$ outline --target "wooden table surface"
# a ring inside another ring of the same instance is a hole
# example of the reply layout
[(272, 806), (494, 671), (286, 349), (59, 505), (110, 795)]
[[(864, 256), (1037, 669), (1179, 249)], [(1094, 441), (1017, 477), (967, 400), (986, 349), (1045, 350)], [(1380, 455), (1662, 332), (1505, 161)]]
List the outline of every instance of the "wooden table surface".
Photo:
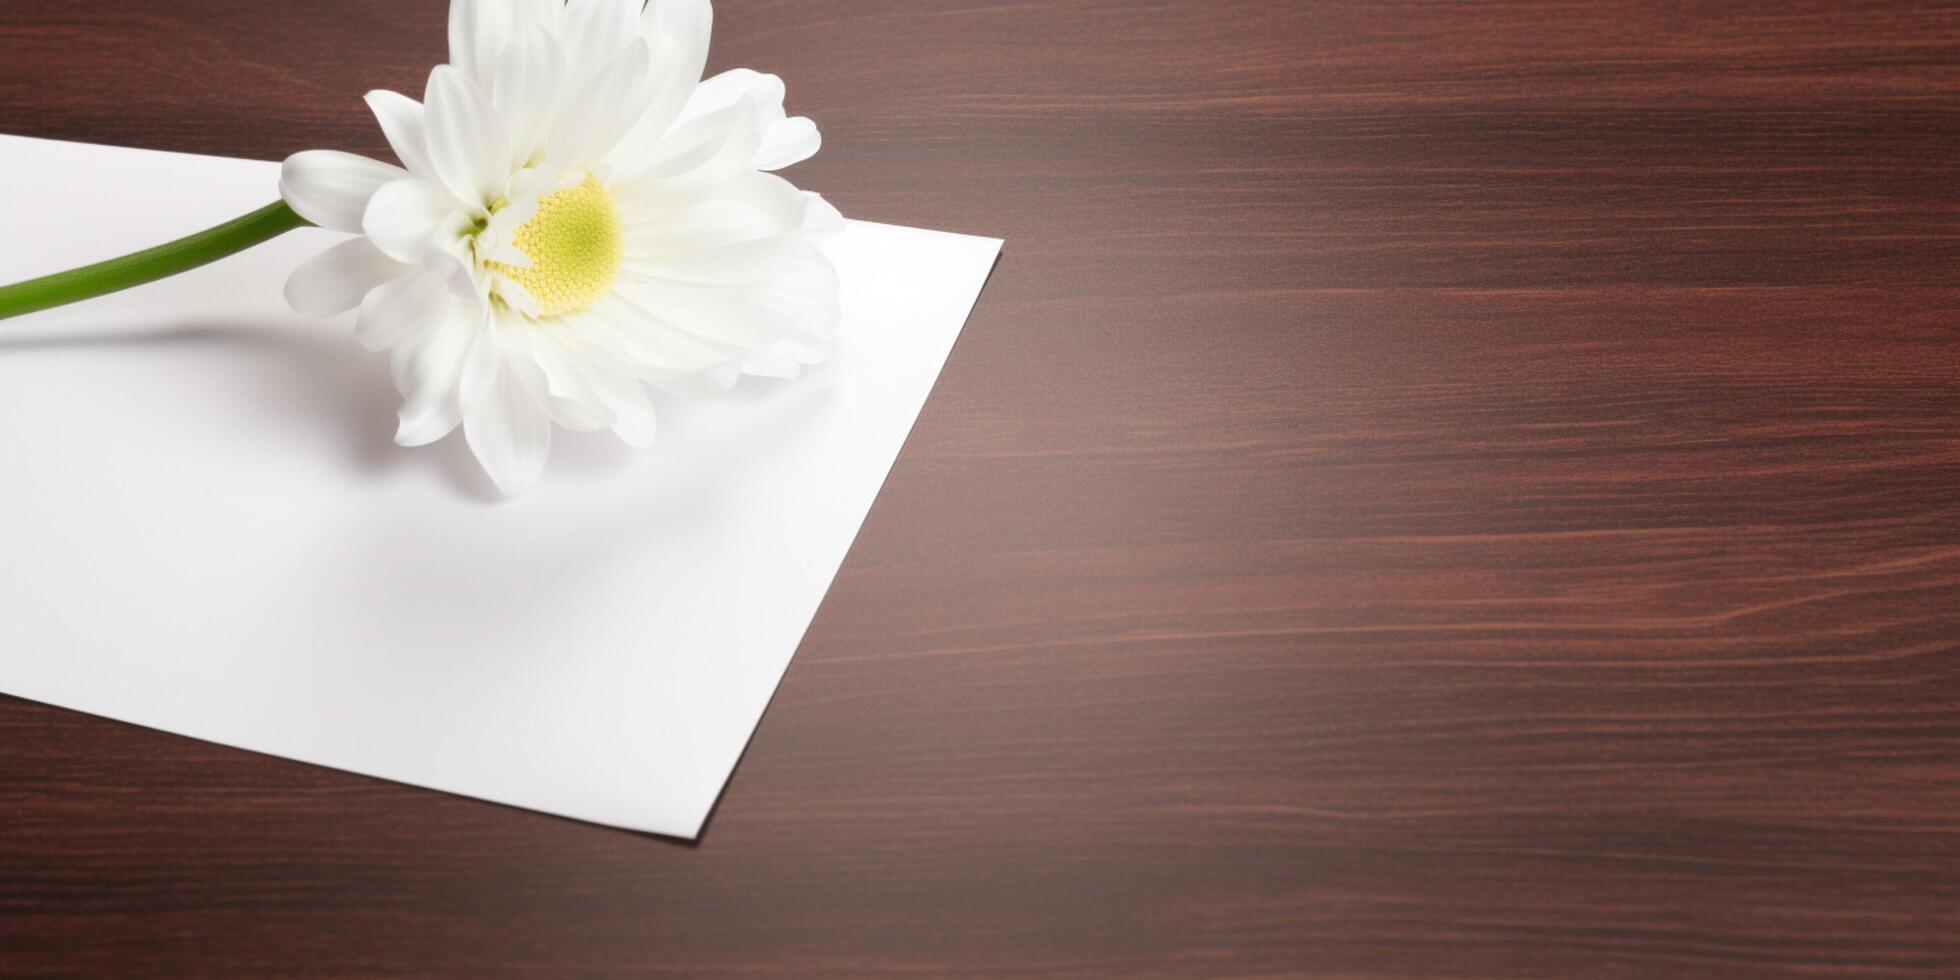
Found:
[[(1333, 976), (1960, 976), (1960, 7), (1924, 2), (1306, 2), (1302, 0), (721, 0), (712, 66), (779, 71), (828, 144), (794, 175), (857, 217), (1006, 237), (1006, 255), (702, 841), (691, 847), (252, 755), (13, 700), (0, 701), (0, 974), (267, 973), (1314, 974)], [(445, 43), (438, 0), (6, 0), (0, 8), (0, 132), (268, 158), (320, 145), (386, 155), (359, 95), (376, 86), (415, 92)]]

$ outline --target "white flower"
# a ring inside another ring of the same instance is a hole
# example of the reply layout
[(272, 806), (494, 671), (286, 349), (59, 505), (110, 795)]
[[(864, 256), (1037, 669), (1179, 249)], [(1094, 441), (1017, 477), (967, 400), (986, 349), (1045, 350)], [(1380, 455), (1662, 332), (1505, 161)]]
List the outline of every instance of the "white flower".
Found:
[(815, 243), (843, 223), (835, 209), (770, 172), (810, 157), (820, 144), (811, 120), (785, 117), (781, 80), (741, 68), (701, 81), (712, 13), (703, 0), (535, 0), (454, 0), (450, 18), (450, 63), (432, 70), (423, 103), (383, 90), (366, 97), (403, 168), (336, 151), (308, 150), (285, 161), (280, 193), (296, 212), (319, 226), (359, 234), (301, 265), (287, 285), (287, 299), (302, 312), (328, 315), (359, 307), (356, 336), (368, 349), (390, 351), (393, 377), (404, 399), (396, 442), (411, 447), (439, 440), (460, 423), (471, 449), (502, 492), (516, 495), (536, 481), (548, 454), (552, 422), (573, 430), (608, 429), (635, 446), (652, 439), (655, 415), (644, 385), (689, 396), (725, 390), (740, 373), (785, 377), (826, 356), (839, 312), (837, 274)]

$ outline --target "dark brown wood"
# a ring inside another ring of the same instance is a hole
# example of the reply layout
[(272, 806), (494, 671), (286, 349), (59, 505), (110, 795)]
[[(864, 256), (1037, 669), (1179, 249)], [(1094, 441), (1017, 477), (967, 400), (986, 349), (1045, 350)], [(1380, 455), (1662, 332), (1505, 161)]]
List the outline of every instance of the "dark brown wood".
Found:
[[(0, 701), (0, 973), (748, 973), (1322, 974), (1332, 976), (1960, 975), (1960, 7), (1926, 2), (1486, 2), (722, 0), (713, 64), (777, 70), (828, 142), (795, 176), (859, 217), (1005, 236), (1007, 255), (700, 845), (609, 831), (168, 737), (18, 701)], [(0, 131), (266, 158), (317, 145), (384, 153), (358, 96), (374, 86), (414, 91), (443, 50), (442, 5), (431, 0), (6, 0), (0, 7)]]

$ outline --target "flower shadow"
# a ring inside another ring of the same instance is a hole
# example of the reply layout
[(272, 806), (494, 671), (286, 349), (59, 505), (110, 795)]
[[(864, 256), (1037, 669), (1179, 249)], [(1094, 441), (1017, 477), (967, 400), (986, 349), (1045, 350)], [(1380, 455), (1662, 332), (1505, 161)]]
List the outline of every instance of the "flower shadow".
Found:
[[(315, 440), (346, 461), (355, 478), (374, 479), (408, 468), (423, 467), (458, 497), (485, 505), (506, 503), (472, 456), (459, 429), (431, 446), (406, 449), (393, 442), (399, 397), (390, 378), (386, 357), (362, 349), (344, 332), (325, 323), (296, 327), (238, 318), (184, 319), (159, 325), (65, 329), (60, 334), (0, 334), (0, 356), (17, 357), (99, 349), (119, 355), (150, 356), (162, 353), (184, 357), (187, 368), (239, 410), (272, 420), (297, 439)], [(758, 451), (798, 436), (812, 410), (830, 395), (827, 384), (785, 384), (772, 379), (742, 378), (729, 393), (710, 401), (747, 415)], [(645, 455), (606, 432), (575, 432), (555, 428), (550, 468), (571, 481), (606, 480), (635, 465), (647, 465)], [(655, 394), (663, 438), (682, 427), (701, 402)], [(667, 499), (653, 512), (698, 514), (715, 500)], [(686, 497), (702, 480), (670, 480), (661, 483), (664, 494)], [(819, 377), (826, 369), (820, 364), (811, 369)]]
[(333, 449), (359, 477), (374, 478), (403, 466), (426, 466), (460, 496), (487, 503), (502, 500), (474, 463), (460, 438), (447, 439), (435, 446), (411, 451), (394, 444), (396, 395), (385, 358), (363, 350), (341, 331), (268, 325), (245, 319), (179, 320), (159, 326), (76, 330), (57, 335), (0, 336), (0, 356), (16, 357), (95, 349), (194, 355), (200, 380), (233, 395), (238, 409), (287, 424), (294, 438), (314, 440)]

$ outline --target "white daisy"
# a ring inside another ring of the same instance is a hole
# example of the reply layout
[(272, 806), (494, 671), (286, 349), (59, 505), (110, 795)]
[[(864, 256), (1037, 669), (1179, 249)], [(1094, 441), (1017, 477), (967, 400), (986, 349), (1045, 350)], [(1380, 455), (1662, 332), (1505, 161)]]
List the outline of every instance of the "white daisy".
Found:
[(403, 397), (397, 443), (424, 446), (462, 425), (469, 446), (503, 493), (518, 494), (537, 480), (548, 453), (552, 422), (573, 430), (609, 429), (630, 444), (645, 445), (654, 433), (654, 412), (642, 383), (687, 396), (725, 390), (740, 373), (785, 377), (826, 356), (839, 312), (837, 274), (816, 243), (843, 221), (823, 200), (768, 172), (810, 157), (819, 147), (818, 131), (807, 118), (786, 118), (781, 80), (741, 68), (701, 81), (712, 13), (703, 0), (527, 0), (453, 0), (449, 33), (451, 63), (432, 70), (423, 103), (383, 90), (366, 98), (404, 168), (326, 149), (297, 153), (284, 163), (280, 193), (294, 210), (317, 226), (359, 234), (300, 266), (287, 285), (287, 299), (302, 312), (328, 315), (359, 307), (357, 338), (369, 349), (390, 351), (394, 380)]

